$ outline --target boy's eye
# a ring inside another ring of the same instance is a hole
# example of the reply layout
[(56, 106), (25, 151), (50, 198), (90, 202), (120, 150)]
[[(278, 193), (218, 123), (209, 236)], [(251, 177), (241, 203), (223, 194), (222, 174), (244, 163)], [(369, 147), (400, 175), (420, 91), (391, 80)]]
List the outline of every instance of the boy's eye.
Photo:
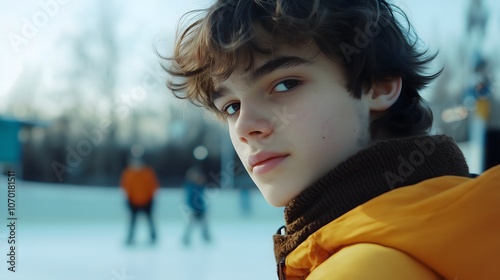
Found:
[(301, 82), (299, 80), (291, 79), (287, 79), (289, 80), (285, 80), (279, 83), (275, 86), (273, 91), (276, 92), (285, 92), (292, 89), (297, 86), (300, 85)]
[(222, 109), (222, 112), (227, 115), (230, 116), (236, 113), (240, 108), (240, 104), (239, 102), (236, 102), (229, 104)]

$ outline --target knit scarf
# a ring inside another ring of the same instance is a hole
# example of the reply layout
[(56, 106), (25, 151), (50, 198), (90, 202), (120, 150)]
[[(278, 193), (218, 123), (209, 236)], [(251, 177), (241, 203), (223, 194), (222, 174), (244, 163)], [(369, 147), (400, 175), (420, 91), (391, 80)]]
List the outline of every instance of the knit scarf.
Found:
[(414, 184), (430, 178), (447, 175), (469, 176), (469, 170), (462, 152), (450, 137), (443, 135), (436, 136), (421, 136), (380, 141), (359, 152), (336, 167), (306, 189), (285, 207), (284, 216), (286, 222), (284, 235), (279, 233), (273, 236), (275, 257), (277, 262), (283, 259), (310, 235), (325, 225), (358, 206), (373, 198), (397, 188)]

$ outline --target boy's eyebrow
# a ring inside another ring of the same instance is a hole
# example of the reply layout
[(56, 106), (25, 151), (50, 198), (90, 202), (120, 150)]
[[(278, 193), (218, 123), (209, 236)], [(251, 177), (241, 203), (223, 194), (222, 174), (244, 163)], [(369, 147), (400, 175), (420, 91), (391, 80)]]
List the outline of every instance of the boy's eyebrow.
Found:
[(295, 66), (308, 65), (312, 64), (312, 61), (300, 57), (292, 56), (282, 56), (270, 60), (263, 65), (258, 68), (251, 73), (249, 83), (252, 83), (258, 80), (264, 76), (269, 74), (279, 69), (283, 69)]
[[(263, 65), (251, 72), (250, 77), (248, 83), (251, 84), (258, 80), (264, 76), (269, 74), (275, 71), (280, 69), (284, 69), (295, 66), (305, 65), (309, 65), (313, 63), (312, 61), (300, 57), (292, 56), (281, 56), (276, 58), (275, 58), (268, 61)], [(211, 96), (212, 102), (219, 98), (227, 94), (228, 89), (223, 86), (215, 89)]]

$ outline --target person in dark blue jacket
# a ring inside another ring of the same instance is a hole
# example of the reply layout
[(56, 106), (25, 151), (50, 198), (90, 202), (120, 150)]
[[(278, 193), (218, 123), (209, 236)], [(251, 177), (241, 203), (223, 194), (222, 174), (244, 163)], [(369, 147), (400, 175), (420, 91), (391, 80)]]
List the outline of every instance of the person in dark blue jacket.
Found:
[(206, 200), (205, 189), (207, 181), (206, 177), (201, 168), (197, 166), (189, 168), (186, 174), (186, 178), (184, 184), (184, 188), (186, 197), (187, 215), (184, 216), (187, 218), (187, 225), (183, 237), (183, 245), (189, 245), (191, 240), (191, 234), (195, 225), (198, 224), (201, 226), (203, 240), (208, 243), (210, 241), (210, 237), (206, 215)]

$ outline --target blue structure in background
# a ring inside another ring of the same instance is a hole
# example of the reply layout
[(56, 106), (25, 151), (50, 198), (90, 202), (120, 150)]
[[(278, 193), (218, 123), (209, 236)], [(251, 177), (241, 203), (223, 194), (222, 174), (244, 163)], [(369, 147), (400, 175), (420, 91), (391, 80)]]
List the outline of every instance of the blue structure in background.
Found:
[(42, 124), (38, 123), (29, 121), (22, 121), (11, 118), (8, 118), (0, 116), (0, 173), (4, 172), (3, 167), (4, 165), (12, 167), (16, 169), (16, 173), (22, 178), (22, 159), (23, 155), (22, 150), (22, 144), (19, 138), (20, 131), (26, 127), (31, 127)]
[(21, 144), (18, 137), (19, 133), (23, 125), (23, 123), (19, 121), (11, 119), (1, 118), (0, 116), (0, 163), (9, 163), (16, 164), (20, 163), (22, 157)]

